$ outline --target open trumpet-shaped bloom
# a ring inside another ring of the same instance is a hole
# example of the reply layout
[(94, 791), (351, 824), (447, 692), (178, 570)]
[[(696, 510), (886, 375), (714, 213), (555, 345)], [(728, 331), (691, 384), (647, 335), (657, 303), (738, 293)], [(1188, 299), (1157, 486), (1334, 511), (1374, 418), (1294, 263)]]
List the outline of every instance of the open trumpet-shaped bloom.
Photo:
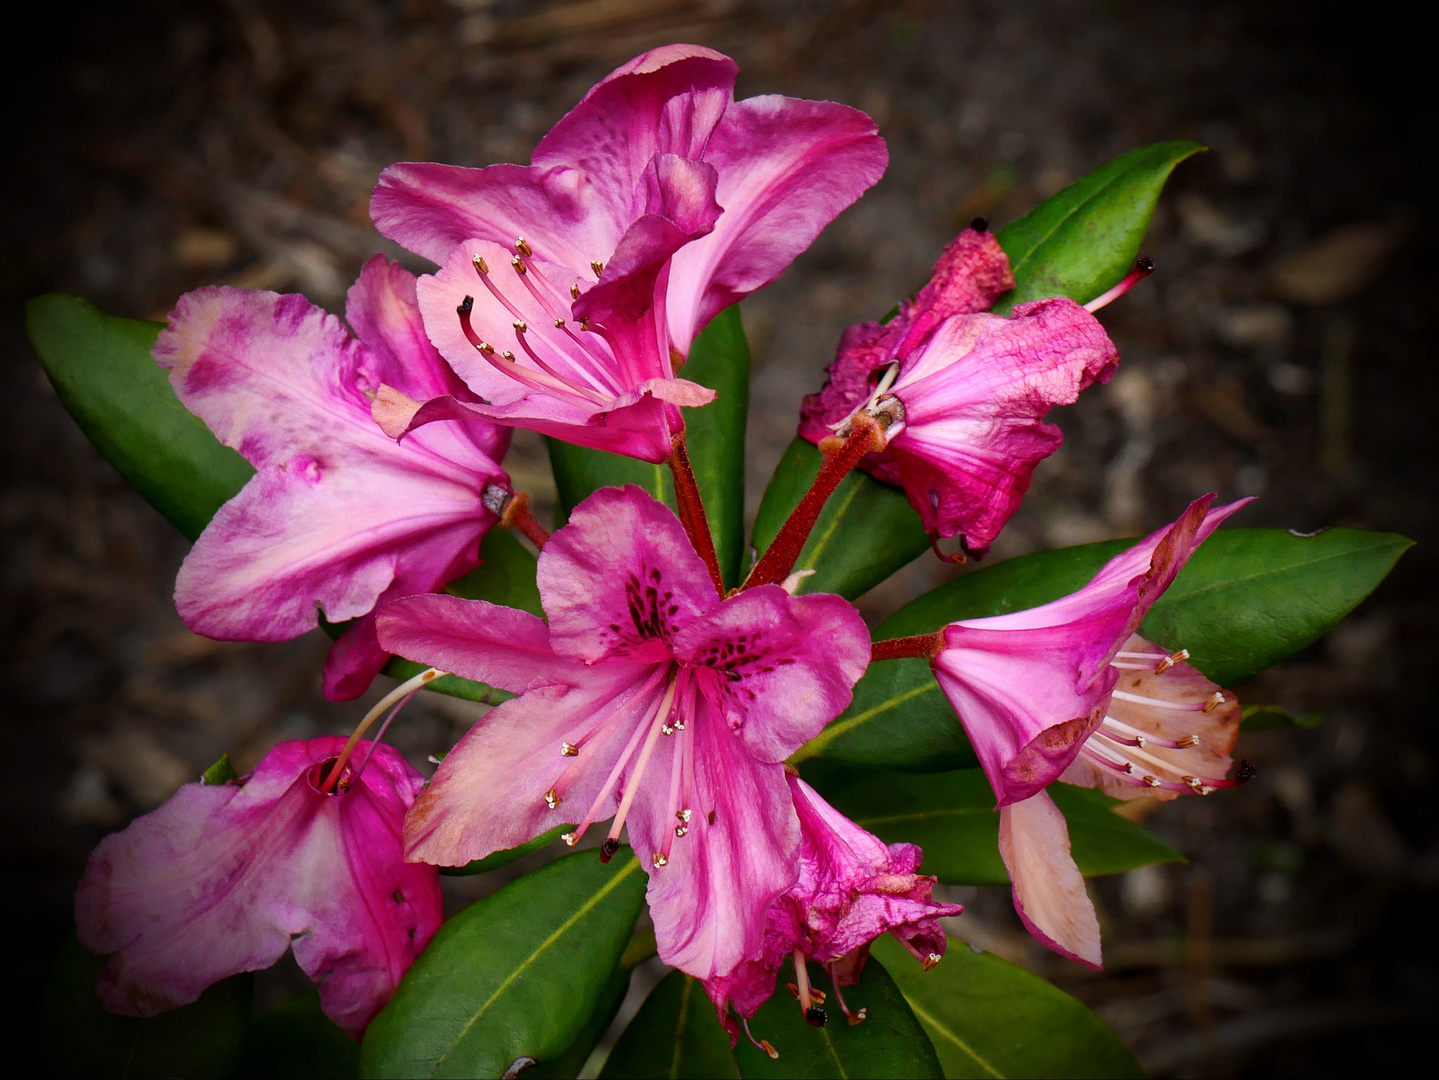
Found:
[(413, 394), (386, 394), (381, 400), (385, 427), (395, 435), (432, 420), (480, 416), (544, 432), (570, 442), (661, 462), (684, 425), (678, 407), (704, 405), (714, 392), (675, 375), (696, 336), (717, 312), (774, 279), (826, 224), (880, 178), (888, 153), (870, 118), (847, 106), (772, 96), (733, 100), (737, 66), (727, 56), (696, 46), (670, 45), (642, 54), (601, 81), (537, 144), (530, 166), (498, 165), (476, 170), (438, 164), (398, 164), (384, 171), (372, 199), (372, 214), (379, 231), (443, 266), (437, 275), (421, 280), (420, 299), (430, 337), (485, 405), (448, 398), (422, 405)]
[(1042, 420), (1053, 407), (1072, 403), (1091, 383), (1108, 381), (1118, 364), (1118, 354), (1101, 325), (1088, 311), (1068, 299), (1055, 298), (1017, 305), (1009, 318), (982, 312), (1013, 282), (1005, 256), (992, 236), (968, 230), (941, 258), (934, 280), (889, 325), (861, 324), (846, 333), (824, 391), (806, 399), (799, 433), (817, 444), (862, 408), (877, 418), (888, 446), (860, 464), (878, 478), (902, 486), (931, 536), (959, 537), (966, 550), (982, 555), (1017, 509), (1039, 461), (1059, 448), (1063, 433)]
[(183, 295), (153, 350), (182, 403), (258, 469), (255, 477), (218, 512), (192, 549), (176, 580), (176, 607), (190, 629), (210, 637), (233, 640), (287, 640), (316, 627), (320, 611), (331, 623), (360, 618), (335, 644), (325, 669), (325, 691), (333, 699), (361, 694), (387, 658), (374, 636), (372, 609), (387, 598), (436, 589), (478, 566), (480, 537), (499, 520), (495, 508), (510, 488), (499, 462), (508, 446), (509, 430), (490, 424), (436, 426), (397, 446), (371, 419), (372, 400), (383, 384), (425, 397), (444, 394), (472, 397), (428, 341), (419, 317), (413, 274), (376, 255), (349, 292), (346, 314), (352, 330), (302, 297), (216, 286)]
[(956, 622), (942, 630), (942, 647), (933, 661), (935, 675), (964, 726), (1002, 807), (1029, 798), (1061, 775), (1105, 722), (1112, 699), (1126, 700), (1127, 691), (1118, 690), (1124, 645), (1197, 547), (1229, 516), (1250, 500), (1208, 510), (1212, 495), (1195, 500), (1176, 521), (1110, 560), (1085, 587), (1052, 603), (1010, 614)]
[(799, 878), (772, 906), (766, 915), (763, 952), (729, 973), (705, 984), (734, 1045), (739, 1030), (729, 1008), (750, 1019), (773, 991), (777, 974), (787, 960), (795, 962), (795, 993), (808, 1021), (819, 1026), (826, 1022), (825, 995), (811, 987), (805, 965), (812, 960), (826, 969), (838, 997), (837, 1004), (853, 1024), (864, 1018), (851, 1013), (843, 1001), (841, 987), (856, 984), (873, 940), (888, 931), (929, 968), (943, 957), (948, 939), (936, 919), (960, 914), (963, 907), (931, 899), (935, 878), (917, 873), (923, 854), (913, 843), (888, 845), (839, 813), (797, 775), (786, 776), (800, 823)]
[(539, 554), (538, 583), (548, 623), (524, 612), (446, 596), (415, 596), (388, 604), (377, 619), (381, 643), (403, 656), (520, 694), (487, 714), (449, 753), (406, 821), (407, 856), (447, 866), (517, 845), (562, 823), (576, 825), (566, 838), (572, 845), (594, 822), (613, 818), (600, 857), (616, 852), (623, 827), (650, 877), (648, 896), (662, 959), (700, 978), (712, 978), (760, 951), (766, 908), (795, 881), (800, 826), (784, 776), (783, 760), (846, 707), (869, 656), (869, 635), (854, 608), (836, 596), (792, 597), (779, 586), (765, 586), (722, 600), (674, 514), (636, 487), (601, 489), (580, 505)]
[(98, 983), (106, 1008), (131, 1016), (150, 1016), (195, 1000), (207, 986), (233, 974), (270, 967), (291, 947), (301, 968), (318, 983), (325, 1014), (357, 1039), (444, 920), (437, 869), (404, 861), (401, 844), (402, 819), (424, 781), (392, 747), (361, 743), (361, 754), (374, 751), (357, 776), (351, 769), (334, 795), (318, 790), (324, 768), (337, 758), (345, 739), (329, 737), (279, 744), (243, 779), (220, 785), (186, 784), (162, 806), (102, 841), (92, 855), (75, 899), (79, 940), (89, 950), (110, 957)]

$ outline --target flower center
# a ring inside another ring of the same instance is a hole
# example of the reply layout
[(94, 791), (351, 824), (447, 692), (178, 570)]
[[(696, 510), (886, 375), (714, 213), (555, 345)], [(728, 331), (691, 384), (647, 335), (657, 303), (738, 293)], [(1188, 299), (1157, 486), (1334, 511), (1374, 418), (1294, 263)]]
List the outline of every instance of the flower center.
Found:
[[(1215, 765), (1217, 755), (1194, 730), (1186, 730), (1185, 714), (1206, 715), (1234, 702), (1218, 689), (1202, 700), (1193, 700), (1193, 687), (1174, 683), (1175, 667), (1189, 658), (1187, 649), (1171, 653), (1120, 650), (1111, 665), (1122, 671), (1150, 672), (1146, 687), (1171, 697), (1114, 690), (1104, 721), (1082, 746), (1081, 757), (1125, 782), (1152, 789), (1206, 795), (1217, 789), (1235, 787), (1249, 779), (1253, 768), (1244, 761), (1233, 778), (1203, 775)], [(1123, 710), (1124, 717), (1112, 715)]]
[[(528, 363), (520, 361), (513, 350), (501, 349), (481, 338), (471, 325), (474, 297), (468, 295), (456, 309), (462, 330), (473, 347), (496, 370), (528, 388), (554, 394), (582, 407), (604, 407), (622, 392), (615, 380), (612, 351), (604, 327), (577, 320), (582, 336), (570, 328), (571, 304), (582, 295), (578, 281), (569, 284), (569, 298), (547, 277), (533, 257), (531, 245), (521, 237), (514, 242), (516, 253), (510, 260), (516, 283), (528, 294), (523, 305), (537, 312), (548, 326), (534, 330), (520, 307), (497, 285), (486, 260), (477, 253), (471, 262), (482, 284), (511, 317), (516, 344)], [(594, 261), (591, 265), (598, 277), (603, 264)]]

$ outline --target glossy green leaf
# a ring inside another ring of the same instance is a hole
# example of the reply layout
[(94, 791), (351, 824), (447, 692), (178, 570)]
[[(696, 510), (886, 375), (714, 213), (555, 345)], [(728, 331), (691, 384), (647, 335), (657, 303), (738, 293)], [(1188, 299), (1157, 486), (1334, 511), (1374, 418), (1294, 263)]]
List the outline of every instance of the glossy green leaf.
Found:
[(253, 975), (245, 974), (226, 979), (207, 989), (195, 1003), (144, 1020), (106, 1012), (96, 992), (95, 980), (106, 961), (86, 951), (72, 934), (62, 947), (44, 991), (43, 1008), (47, 1066), (58, 1075), (78, 1077), (217, 1077), (231, 1073), (250, 1019)]
[(1094, 299), (1126, 276), (1139, 252), (1163, 186), (1178, 163), (1204, 149), (1200, 144), (1180, 140), (1141, 147), (1111, 161), (1068, 186), (999, 231), (996, 236), (1009, 258), (1017, 284), (992, 310), (1007, 315), (1014, 304), (1044, 297), (1065, 296), (1082, 303)]
[(680, 971), (672, 971), (655, 986), (617, 1041), (599, 1075), (601, 1080), (624, 1080), (734, 1078), (741, 1076), (729, 1040), (701, 983)]
[(944, 1076), (933, 1046), (884, 964), (873, 957), (866, 963), (858, 985), (842, 990), (851, 1011), (867, 1010), (867, 1020), (855, 1026), (845, 1022), (826, 974), (816, 965), (810, 965), (811, 982), (830, 996), (825, 1006), (830, 1021), (820, 1029), (806, 1024), (797, 1002), (783, 984), (793, 977), (787, 964), (781, 972), (775, 991), (749, 1023), (755, 1038), (767, 1040), (780, 1053), (773, 1060), (741, 1037), (735, 1052), (743, 1078), (809, 1078), (864, 1077), (909, 1078)]
[(317, 990), (310, 990), (298, 994), (269, 1009), (254, 1020), (245, 1036), (239, 1062), (233, 1074), (247, 1080), (265, 1078), (349, 1080), (358, 1076), (360, 1047), (322, 1013)]
[[(1140, 632), (1164, 648), (1189, 648), (1192, 663), (1218, 684), (1229, 685), (1286, 658), (1321, 637), (1373, 591), (1412, 542), (1395, 535), (1337, 527), (1308, 538), (1277, 529), (1221, 529), (1201, 546), (1143, 622)], [(976, 762), (956, 717), (922, 659), (875, 663), (857, 685), (852, 706), (790, 759), (797, 762), (816, 756), (914, 771), (938, 771)], [(952, 621), (1017, 611), (1052, 601), (1086, 584), (1105, 562), (1137, 541), (1115, 540), (1023, 556), (960, 577), (907, 604), (875, 630), (875, 640), (931, 632)]]
[(1319, 727), (1323, 721), (1323, 714), (1316, 712), (1295, 714), (1281, 707), (1272, 705), (1245, 705), (1242, 709), (1242, 730), (1246, 732), (1261, 731), (1294, 726), (1305, 728)]
[(1045, 980), (991, 954), (976, 954), (964, 943), (951, 940), (944, 960), (928, 972), (894, 940), (886, 936), (875, 941), (872, 954), (886, 964), (933, 1044), (948, 1079), (1017, 1077), (1034, 1078), (1142, 1077), (1144, 1073), (1125, 1046), (1092, 1011)]
[[(924, 853), (923, 872), (937, 876), (943, 883), (961, 885), (1007, 885), (1010, 879), (998, 851), (999, 818), (992, 789), (980, 768), (941, 773), (917, 774), (843, 766), (817, 760), (806, 764), (803, 775), (841, 812), (888, 843), (908, 842), (919, 845)], [(1151, 864), (1182, 860), (1182, 855), (1140, 827), (1112, 812), (1118, 802), (1101, 793), (1065, 784), (1054, 784), (1047, 790), (1067, 820), (1074, 859), (1086, 877), (1112, 874)]]
[(201, 783), (206, 786), (220, 785), (239, 778), (239, 776), (227, 754), (223, 754), (220, 758), (202, 774)]
[(586, 1023), (567, 1048), (558, 1055), (524, 1069), (522, 1074), (529, 1080), (571, 1080), (578, 1075), (617, 1014), (628, 991), (633, 967), (622, 962), (611, 973)]
[[(718, 314), (693, 344), (680, 376), (716, 390), (718, 398), (700, 409), (684, 409), (688, 451), (714, 539), (721, 569), (727, 583), (737, 582), (743, 555), (744, 449), (747, 418), (750, 356), (737, 305)], [(674, 488), (668, 467), (547, 439), (559, 497), (556, 526), (562, 525), (573, 508), (597, 488), (634, 483), (674, 508)]]
[[(844, 478), (826, 503), (794, 568), (816, 572), (800, 584), (800, 593), (835, 593), (853, 600), (929, 549), (929, 539), (903, 491), (857, 471)], [(822, 457), (817, 448), (797, 437), (786, 450), (763, 496), (752, 534), (752, 546), (763, 554), (818, 475)]]
[(628, 849), (606, 866), (592, 850), (553, 861), (476, 903), (448, 921), (406, 975), (395, 996), (367, 1030), (362, 1053), (362, 1075), (369, 1077), (498, 1077), (522, 1056), (542, 1061), (562, 1055), (584, 1029), (621, 958), (642, 904), (646, 878)]
[(440, 867), (440, 872), (447, 875), (468, 876), (488, 872), (499, 868), (542, 849), (559, 839), (564, 832), (574, 828), (574, 823), (559, 825), (547, 832), (513, 848), (495, 852), (485, 857), (458, 867)]
[(255, 470), (237, 453), (219, 442), (200, 419), (181, 406), (170, 386), (167, 373), (150, 356), (161, 325), (106, 315), (79, 297), (50, 293), (27, 303), (27, 325), (34, 348), (61, 401), (87, 437), (138, 492), (189, 538), (195, 540), (218, 508), (241, 489)]

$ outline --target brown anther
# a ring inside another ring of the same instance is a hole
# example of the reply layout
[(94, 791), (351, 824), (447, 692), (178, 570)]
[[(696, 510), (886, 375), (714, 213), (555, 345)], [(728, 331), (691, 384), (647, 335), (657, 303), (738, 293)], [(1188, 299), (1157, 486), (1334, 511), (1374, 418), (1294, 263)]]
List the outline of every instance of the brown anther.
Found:
[(682, 823), (689, 823), (693, 812), (687, 808), (676, 811), (676, 816)]
[(592, 270), (598, 279), (602, 274), (604, 264), (602, 261), (596, 260), (591, 260), (590, 265)]
[(1205, 704), (1202, 711), (1207, 713), (1224, 704), (1225, 700), (1224, 694), (1220, 691), (1216, 691)]
[(523, 321), (515, 321), (512, 325), (517, 332), (522, 333), (527, 331), (527, 324)]
[(923, 970), (930, 970), (941, 961), (943, 955), (931, 951), (922, 962), (922, 966)]
[(867, 1007), (862, 1007), (856, 1013), (850, 1014), (847, 1019), (849, 1026), (855, 1026), (863, 1022), (867, 1017)]
[(1187, 734), (1176, 740), (1179, 748), (1191, 748), (1199, 745), (1200, 741), (1199, 736), (1192, 734)]
[(676, 720), (675, 725), (675, 730), (680, 731), (685, 730), (685, 723), (681, 720)]
[(558, 805), (562, 803), (563, 799), (559, 794), (555, 788), (551, 788), (544, 794), (544, 800), (550, 810), (556, 809)]
[(771, 1059), (776, 1061), (779, 1057), (779, 1052), (766, 1040), (759, 1040), (759, 1046), (767, 1055)]
[(572, 832), (562, 834), (561, 838), (567, 846), (574, 846), (578, 838), (577, 833)]
[(689, 831), (687, 826), (683, 825), (675, 826), (674, 832), (675, 838), (680, 838), (686, 835)]
[(675, 727), (664, 723), (661, 728), (662, 734), (668, 736), (673, 735), (675, 731)]
[(527, 267), (523, 260), (518, 256), (514, 256), (511, 260), (512, 266), (518, 274), (522, 276), (527, 273)]
[(566, 320), (562, 318), (557, 318), (554, 322), (555, 328), (563, 328), (566, 324)]
[(1184, 661), (1188, 660), (1190, 655), (1188, 649), (1181, 649), (1163, 658), (1156, 667), (1156, 674), (1162, 674), (1178, 663)]
[(1197, 792), (1202, 793), (1204, 785), (1200, 779), (1193, 776), (1185, 775), (1181, 777), (1181, 781)]
[(485, 259), (480, 255), (476, 254), (472, 260), (472, 264), (477, 272), (482, 275), (488, 275), (489, 269)]
[(797, 984), (793, 981), (788, 981), (786, 984), (787, 989), (797, 1001), (799, 998), (799, 990)]
[(654, 867), (658, 868), (667, 865), (668, 861), (668, 857), (662, 852), (655, 852), (652, 856), (652, 862)]
[(1147, 746), (1147, 739), (1142, 735), (1136, 735), (1135, 740), (1136, 746), (1141, 749)]
[(562, 743), (561, 755), (565, 757), (573, 757), (579, 755), (579, 748), (573, 744), (566, 741)]
[(587, 317), (582, 317), (578, 320), (581, 331), (588, 331), (588, 321)]
[(571, 284), (570, 288), (570, 292), (572, 299), (578, 299), (580, 295), (580, 289), (578, 283), (576, 282)]
[(1143, 778), (1143, 783), (1147, 786), (1154, 788), (1160, 787), (1162, 783), (1159, 779), (1152, 775), (1145, 775)]
[(513, 245), (518, 253), (523, 256), (528, 257), (532, 255), (533, 251), (531, 247), (523, 237), (520, 237), (515, 240)]
[(509, 351), (505, 351), (501, 354), (504, 359), (511, 361), (514, 361), (515, 359), (513, 352)]
[(481, 352), (487, 355), (493, 354), (495, 350), (493, 346), (487, 342), (482, 342), (478, 347)]

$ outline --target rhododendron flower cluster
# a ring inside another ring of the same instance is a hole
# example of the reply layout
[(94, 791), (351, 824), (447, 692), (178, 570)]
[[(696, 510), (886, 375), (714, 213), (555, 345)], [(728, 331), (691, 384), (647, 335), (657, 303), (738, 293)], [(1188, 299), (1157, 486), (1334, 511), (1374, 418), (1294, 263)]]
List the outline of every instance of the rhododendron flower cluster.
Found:
[[(273, 965), (287, 948), (318, 985), (323, 1012), (358, 1040), (444, 923), (438, 867), (464, 867), (552, 834), (608, 865), (627, 842), (641, 864), (659, 959), (701, 982), (731, 1040), (784, 1052), (751, 1025), (785, 976), (806, 1023), (863, 1022), (870, 1010), (845, 998), (863, 979), (873, 941), (891, 934), (928, 970), (946, 955), (945, 920), (960, 916), (914, 843), (888, 842), (844, 814), (790, 762), (849, 708), (871, 662), (925, 657), (996, 798), (998, 846), (1022, 923), (1050, 949), (1098, 968), (1100, 930), (1051, 785), (1090, 786), (1118, 799), (1169, 799), (1231, 787), (1239, 703), (1191, 664), (1185, 650), (1140, 636), (1141, 623), (1201, 544), (1242, 505), (1197, 498), (1175, 522), (1110, 559), (1084, 587), (1038, 607), (952, 621), (931, 633), (876, 642), (849, 598), (806, 588), (824, 559), (798, 564), (829, 497), (847, 479), (899, 487), (927, 534), (982, 557), (1019, 506), (1036, 468), (1062, 441), (1045, 414), (1114, 375), (1120, 354), (1093, 313), (1142, 278), (1148, 264), (1087, 305), (1056, 295), (990, 310), (1018, 284), (1001, 241), (978, 220), (943, 251), (930, 279), (887, 320), (850, 327), (822, 386), (799, 410), (798, 434), (820, 450), (816, 476), (736, 588), (722, 574), (685, 419), (717, 392), (682, 375), (692, 345), (717, 314), (773, 279), (884, 172), (887, 150), (870, 118), (844, 105), (771, 96), (735, 101), (736, 64), (710, 49), (675, 44), (643, 54), (604, 78), (538, 143), (529, 165), (394, 164), (380, 175), (370, 209), (379, 231), (439, 268), (418, 277), (380, 255), (364, 264), (341, 319), (298, 297), (215, 286), (182, 296), (153, 350), (181, 402), (257, 469), (254, 478), (215, 515), (178, 574), (175, 605), (191, 630), (219, 639), (278, 642), (328, 623), (337, 635), (322, 677), (329, 698), (357, 698), (383, 669), (402, 678), (346, 739), (327, 737), (273, 746), (245, 776), (191, 785), (96, 848), (75, 901), (81, 943), (107, 958), (98, 991), (109, 1010), (144, 1017), (191, 1002), (220, 978)], [(592, 485), (551, 535), (501, 466), (513, 427), (668, 467), (674, 508), (636, 485)], [(381, 739), (409, 697), (447, 675), (511, 696), (479, 716), (427, 780)], [(481, 538), (500, 525), (528, 539), (542, 614), (447, 592), (481, 563)]]

